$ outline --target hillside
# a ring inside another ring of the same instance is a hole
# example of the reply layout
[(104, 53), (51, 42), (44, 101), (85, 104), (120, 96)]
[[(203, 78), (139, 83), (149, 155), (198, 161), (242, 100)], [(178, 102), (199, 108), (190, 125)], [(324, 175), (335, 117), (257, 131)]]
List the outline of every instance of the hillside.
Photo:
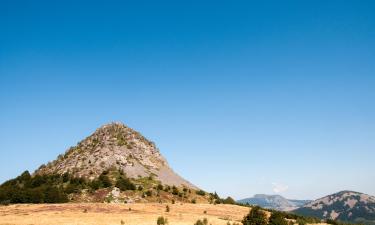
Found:
[(365, 194), (357, 192), (351, 191), (343, 191), (330, 195), (329, 195), (311, 202), (304, 206), (298, 209), (294, 210), (295, 213), (308, 216), (313, 216), (318, 217), (324, 219), (330, 219), (351, 222), (371, 224), (375, 224), (375, 197)]
[(0, 203), (46, 203), (69, 202), (174, 202), (190, 202), (205, 203), (222, 201), (216, 194), (209, 194), (201, 190), (174, 172), (169, 166), (167, 161), (161, 154), (154, 143), (148, 140), (138, 132), (120, 123), (113, 123), (102, 126), (75, 146), (68, 149), (65, 153), (58, 156), (56, 160), (43, 165), (32, 174), (26, 171), (16, 178), (5, 182), (0, 187)]
[(238, 201), (237, 202), (244, 204), (256, 205), (265, 208), (278, 210), (285, 211), (289, 211), (297, 208), (302, 206), (307, 203), (311, 201), (307, 200), (290, 200), (283, 197), (279, 195), (273, 195), (257, 194), (250, 198), (246, 198)]
[(104, 171), (114, 168), (124, 173), (130, 178), (147, 177), (152, 176), (163, 184), (168, 185), (183, 186), (197, 190), (197, 187), (176, 174), (169, 166), (167, 161), (160, 153), (154, 143), (148, 140), (138, 132), (128, 127), (121, 123), (112, 123), (103, 126), (96, 130), (94, 133), (66, 151), (64, 155), (59, 155), (56, 160), (51, 162), (46, 165), (42, 165), (39, 169), (35, 171), (35, 174), (63, 174), (68, 172), (78, 177), (83, 177), (92, 180), (98, 177)]

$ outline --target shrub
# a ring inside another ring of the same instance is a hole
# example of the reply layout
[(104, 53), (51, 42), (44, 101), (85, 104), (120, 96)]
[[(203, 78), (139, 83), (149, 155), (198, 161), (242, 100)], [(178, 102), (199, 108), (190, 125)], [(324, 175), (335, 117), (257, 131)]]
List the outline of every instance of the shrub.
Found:
[(166, 212), (170, 212), (170, 208), (168, 204), (166, 207)]
[(108, 173), (103, 172), (99, 177), (98, 179), (100, 183), (100, 187), (101, 187), (105, 188), (113, 186), (112, 185), (112, 184), (107, 174)]
[(172, 189), (172, 194), (175, 195), (179, 195), (179, 191), (178, 191), (177, 187), (173, 186)]
[(121, 191), (132, 190), (136, 190), (136, 187), (128, 178), (124, 177), (120, 176), (122, 177), (119, 177), (117, 181), (115, 186), (119, 188)]
[(191, 203), (196, 204), (196, 199), (192, 199)]
[(269, 219), (269, 224), (272, 225), (288, 225), (288, 223), (285, 219), (283, 214), (281, 212), (273, 211)]
[(266, 225), (268, 224), (268, 220), (266, 215), (264, 211), (259, 207), (258, 206), (254, 206), (251, 210), (248, 215), (247, 215), (243, 218), (242, 223), (244, 225)]
[(205, 196), (206, 192), (202, 190), (197, 190), (196, 193), (198, 195)]
[(205, 225), (202, 220), (199, 219), (199, 221), (198, 219), (194, 225)]
[(167, 218), (160, 216), (162, 217), (158, 217), (157, 220), (157, 225), (164, 225), (168, 224), (168, 222)]
[(236, 204), (236, 201), (232, 198), (231, 197), (228, 197), (222, 201), (224, 202), (222, 203), (227, 204)]
[(297, 224), (300, 225), (306, 225), (307, 223), (305, 220), (298, 218), (296, 221)]
[(162, 184), (158, 184), (157, 186), (157, 190), (163, 190), (163, 185)]

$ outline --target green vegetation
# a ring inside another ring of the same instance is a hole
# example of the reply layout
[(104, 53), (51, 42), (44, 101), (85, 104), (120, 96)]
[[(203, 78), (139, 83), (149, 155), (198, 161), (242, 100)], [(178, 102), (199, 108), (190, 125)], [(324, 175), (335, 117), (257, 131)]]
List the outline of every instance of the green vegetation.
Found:
[(208, 221), (207, 218), (202, 219), (204, 220), (200, 220), (200, 219), (196, 221), (197, 222), (193, 225), (208, 225)]
[(251, 210), (248, 215), (246, 215), (242, 221), (243, 225), (266, 225), (268, 224), (268, 220), (265, 212), (260, 207), (256, 206), (254, 206)]
[(121, 176), (117, 179), (116, 184), (115, 186), (119, 188), (121, 191), (132, 190), (136, 190), (136, 186), (126, 177), (124, 175), (122, 176)]
[(222, 203), (225, 204), (236, 204), (236, 201), (231, 197), (227, 197), (227, 198), (222, 200)]
[(61, 175), (57, 174), (47, 175), (39, 175), (31, 176), (29, 172), (25, 171), (21, 175), (14, 179), (9, 180), (0, 185), (0, 204), (21, 203), (61, 203), (68, 202), (68, 194), (79, 193), (84, 189), (88, 189), (90, 191), (94, 191), (100, 188), (113, 187), (110, 176), (117, 176), (116, 187), (123, 191), (126, 190), (135, 190), (136, 188), (134, 184), (129, 179), (115, 171), (110, 174), (109, 171), (105, 171), (96, 179), (92, 181), (89, 181), (83, 178), (73, 177), (70, 173), (65, 173)]
[(28, 171), (26, 171), (14, 179), (7, 181), (0, 186), (0, 201), (2, 204), (17, 203), (62, 203), (68, 201), (67, 194), (64, 190), (62, 184), (62, 177), (58, 175), (45, 175), (41, 176), (39, 175), (32, 177)]
[(272, 225), (288, 225), (288, 223), (286, 219), (285, 220), (285, 215), (283, 213), (279, 212), (273, 212), (270, 217), (269, 220), (269, 224)]
[(168, 223), (168, 222), (167, 218), (160, 216), (162, 217), (158, 217), (157, 220), (157, 225), (167, 225)]
[(197, 190), (196, 193), (198, 195), (205, 196), (206, 194), (206, 192), (202, 190)]

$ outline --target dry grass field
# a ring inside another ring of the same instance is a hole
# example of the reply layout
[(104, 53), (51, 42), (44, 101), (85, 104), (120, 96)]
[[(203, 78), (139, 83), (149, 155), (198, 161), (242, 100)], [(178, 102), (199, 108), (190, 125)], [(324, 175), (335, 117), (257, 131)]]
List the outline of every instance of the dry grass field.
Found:
[(232, 205), (192, 204), (168, 204), (171, 210), (166, 213), (166, 208), (167, 204), (149, 203), (119, 204), (94, 203), (80, 204), (40, 204), (36, 205), (28, 204), (24, 204), (5, 206), (0, 206), (0, 225), (81, 225), (119, 225), (123, 224), (128, 225), (156, 225), (157, 217), (162, 216), (168, 218), (169, 225), (192, 225), (199, 219), (208, 218), (209, 224), (216, 225), (226, 225), (228, 221), (233, 222), (239, 222), (249, 210), (249, 208)]

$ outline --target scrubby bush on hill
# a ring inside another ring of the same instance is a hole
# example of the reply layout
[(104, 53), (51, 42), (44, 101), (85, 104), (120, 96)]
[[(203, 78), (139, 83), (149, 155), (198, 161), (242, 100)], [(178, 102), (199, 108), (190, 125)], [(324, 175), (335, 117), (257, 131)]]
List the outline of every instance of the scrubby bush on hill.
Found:
[(276, 211), (272, 213), (269, 219), (269, 224), (272, 225), (288, 225), (288, 223), (286, 219), (285, 220), (285, 215), (283, 213), (279, 212), (276, 212)]
[(168, 222), (167, 218), (160, 216), (162, 217), (158, 217), (157, 220), (157, 225), (164, 225), (168, 224)]
[(243, 225), (266, 225), (268, 224), (268, 220), (266, 214), (260, 207), (256, 206), (250, 210), (249, 214), (244, 217), (242, 221)]
[(197, 190), (196, 193), (198, 195), (205, 196), (206, 194), (206, 192), (202, 190)]
[(236, 201), (231, 197), (227, 197), (225, 200), (224, 198), (222, 202), (225, 204), (236, 204)]
[(120, 177), (119, 177), (117, 181), (115, 186), (119, 188), (121, 191), (132, 190), (136, 190), (136, 186), (127, 178), (123, 176), (122, 176)]

